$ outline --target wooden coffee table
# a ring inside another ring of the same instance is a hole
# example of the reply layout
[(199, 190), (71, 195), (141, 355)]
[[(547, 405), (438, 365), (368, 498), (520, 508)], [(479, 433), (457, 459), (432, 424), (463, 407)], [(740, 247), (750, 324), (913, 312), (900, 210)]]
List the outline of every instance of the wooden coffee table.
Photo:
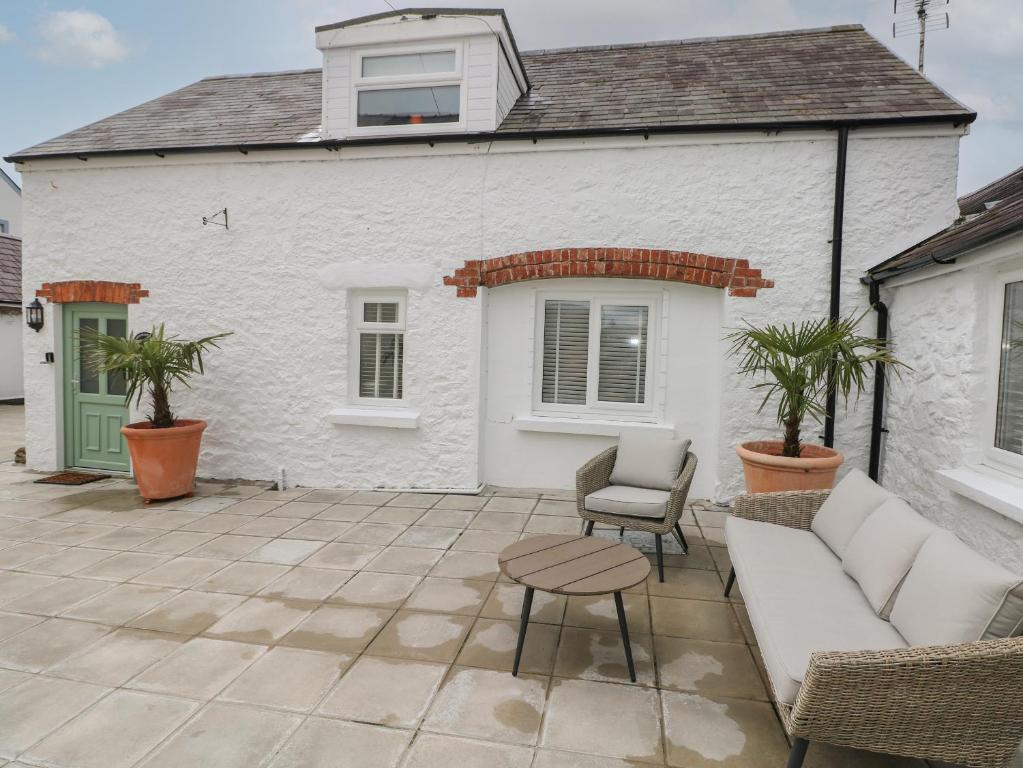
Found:
[(535, 589), (555, 594), (570, 596), (589, 596), (613, 593), (630, 676), (634, 683), (636, 679), (621, 591), (643, 582), (651, 571), (649, 560), (632, 546), (605, 539), (579, 535), (538, 535), (517, 542), (505, 548), (497, 558), (501, 572), (525, 588), (518, 638), (512, 674), (517, 676)]

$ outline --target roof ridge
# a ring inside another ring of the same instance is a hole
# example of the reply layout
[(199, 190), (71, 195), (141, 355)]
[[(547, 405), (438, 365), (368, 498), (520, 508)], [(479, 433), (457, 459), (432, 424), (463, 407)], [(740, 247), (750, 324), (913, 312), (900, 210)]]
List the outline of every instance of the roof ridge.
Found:
[(1023, 173), (1023, 166), (1021, 166), (997, 178), (970, 192), (960, 196), (957, 201), (961, 203), (970, 199), (1001, 183), (1009, 180), (1014, 177)]
[(719, 36), (708, 36), (678, 39), (658, 40), (629, 43), (602, 44), (586, 46), (576, 46), (522, 51), (523, 56), (544, 54), (644, 48), (683, 45), (711, 42), (723, 42), (747, 39), (775, 38), (826, 33), (838, 33), (858, 31), (865, 31), (863, 24), (844, 24), (821, 27)]
[(322, 68), (317, 67), (313, 68), (273, 71), (265, 71), (261, 72), (213, 75), (202, 78), (199, 82), (230, 79), (239, 79), (296, 75), (308, 74), (322, 72)]
[(9, 233), (0, 233), (0, 238), (5, 238), (13, 240), (22, 241), (22, 238)]

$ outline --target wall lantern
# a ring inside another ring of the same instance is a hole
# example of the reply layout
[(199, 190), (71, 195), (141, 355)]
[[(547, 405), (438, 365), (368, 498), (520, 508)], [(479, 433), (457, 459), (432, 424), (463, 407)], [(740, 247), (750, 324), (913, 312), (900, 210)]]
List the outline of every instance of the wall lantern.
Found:
[(26, 322), (29, 327), (37, 332), (43, 328), (44, 322), (44, 310), (42, 305), (37, 298), (25, 307)]

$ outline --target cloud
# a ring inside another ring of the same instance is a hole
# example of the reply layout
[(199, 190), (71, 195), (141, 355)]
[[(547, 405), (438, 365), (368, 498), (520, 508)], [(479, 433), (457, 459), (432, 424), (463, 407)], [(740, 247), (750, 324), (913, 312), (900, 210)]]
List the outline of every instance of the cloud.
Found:
[(8, 42), (14, 39), (14, 34), (4, 25), (0, 23), (0, 44)]
[(37, 50), (37, 55), (43, 60), (54, 64), (98, 69), (126, 58), (129, 51), (110, 21), (101, 15), (88, 11), (57, 11), (46, 15), (38, 30), (42, 45)]

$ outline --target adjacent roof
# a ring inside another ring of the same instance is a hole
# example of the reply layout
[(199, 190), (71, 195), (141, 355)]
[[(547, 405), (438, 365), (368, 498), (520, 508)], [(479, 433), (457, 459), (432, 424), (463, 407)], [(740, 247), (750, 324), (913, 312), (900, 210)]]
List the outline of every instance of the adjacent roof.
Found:
[(319, 140), (321, 70), (207, 78), (165, 96), (14, 154), (8, 160), (104, 153), (188, 151), (233, 148), (283, 148), (296, 146), (454, 140), (636, 132), (830, 126), (841, 123), (943, 122), (968, 123), (977, 115), (919, 74), (856, 24), (836, 27), (745, 36), (525, 52), (521, 56), (533, 88), (519, 99), (495, 133), (375, 138), (335, 141)]
[(1023, 231), (1023, 166), (984, 187), (959, 199), (960, 216), (951, 226), (872, 268), (867, 272), (876, 280), (881, 280), (938, 263), (951, 263), (964, 252)]
[(7, 234), (0, 234), (0, 304), (14, 303), (20, 306), (22, 298), (21, 271), (22, 257), (21, 239)]
[(0, 167), (0, 180), (6, 183), (16, 192), (21, 196), (21, 189), (19, 185)]

